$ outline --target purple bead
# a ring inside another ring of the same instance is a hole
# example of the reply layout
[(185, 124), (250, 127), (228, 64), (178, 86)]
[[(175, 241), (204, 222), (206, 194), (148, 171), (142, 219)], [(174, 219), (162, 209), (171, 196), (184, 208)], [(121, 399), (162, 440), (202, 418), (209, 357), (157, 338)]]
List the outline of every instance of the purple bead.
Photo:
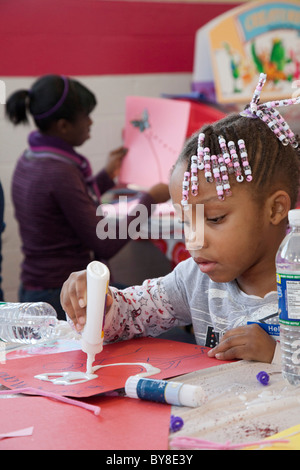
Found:
[(179, 431), (183, 426), (184, 422), (182, 418), (178, 416), (171, 415), (170, 424), (170, 430), (173, 432)]
[(269, 381), (269, 375), (264, 371), (262, 371), (258, 373), (256, 377), (259, 382), (263, 385), (265, 386), (268, 385)]

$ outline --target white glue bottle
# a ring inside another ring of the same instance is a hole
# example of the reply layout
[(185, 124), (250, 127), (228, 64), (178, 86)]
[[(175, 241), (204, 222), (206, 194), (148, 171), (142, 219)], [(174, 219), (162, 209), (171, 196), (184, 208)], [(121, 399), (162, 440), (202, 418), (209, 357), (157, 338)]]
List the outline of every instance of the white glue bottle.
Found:
[(82, 335), (81, 345), (84, 352), (88, 355), (87, 360), (87, 373), (92, 374), (92, 365), (95, 359), (95, 355), (101, 352), (103, 348), (103, 340), (104, 334), (103, 329), (106, 299), (108, 288), (110, 275), (109, 270), (105, 264), (97, 261), (92, 261), (87, 267), (87, 298), (86, 323)]

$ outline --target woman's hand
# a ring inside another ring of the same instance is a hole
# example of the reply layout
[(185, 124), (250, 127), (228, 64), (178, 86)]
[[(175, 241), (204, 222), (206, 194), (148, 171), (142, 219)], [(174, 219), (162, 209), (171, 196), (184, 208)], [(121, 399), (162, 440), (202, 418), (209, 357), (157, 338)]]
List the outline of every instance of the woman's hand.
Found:
[(120, 147), (110, 152), (105, 169), (111, 179), (113, 179), (118, 176), (118, 175), (120, 171), (123, 160), (128, 151), (125, 147)]
[(209, 357), (214, 357), (220, 360), (228, 360), (241, 359), (251, 361), (255, 361), (271, 363), (275, 352), (276, 343), (272, 337), (257, 324), (252, 324), (250, 325), (242, 326), (228, 331), (225, 333), (217, 346), (208, 352)]
[(148, 194), (154, 199), (155, 203), (162, 203), (168, 201), (170, 198), (169, 187), (167, 184), (163, 183), (158, 183), (153, 186), (148, 190)]

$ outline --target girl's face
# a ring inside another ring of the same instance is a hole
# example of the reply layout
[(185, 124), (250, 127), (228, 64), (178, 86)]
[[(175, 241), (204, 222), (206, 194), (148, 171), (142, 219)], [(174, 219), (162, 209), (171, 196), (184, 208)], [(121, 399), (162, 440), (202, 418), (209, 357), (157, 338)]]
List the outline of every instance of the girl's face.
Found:
[[(251, 197), (251, 192), (247, 186), (249, 182), (235, 183), (230, 197), (226, 197), (224, 201), (220, 201), (217, 196), (215, 183), (207, 183), (201, 170), (198, 174), (199, 182), (198, 196), (189, 196), (189, 202), (194, 210), (197, 204), (204, 204), (204, 233), (203, 246), (194, 250), (190, 250), (191, 255), (201, 271), (207, 274), (214, 282), (229, 282), (246, 273), (263, 261), (268, 252), (268, 220), (266, 210), (258, 205)], [(176, 209), (181, 208), (183, 174), (186, 169), (186, 163), (176, 165), (171, 177), (170, 188), (171, 197)], [(181, 212), (180, 217), (185, 223), (185, 213)]]
[(67, 125), (65, 129), (65, 133), (63, 137), (69, 144), (75, 147), (77, 146), (81, 146), (84, 142), (90, 138), (90, 128), (93, 122), (90, 116), (86, 114), (82, 113), (82, 114), (78, 115), (77, 119), (73, 122), (66, 121)]

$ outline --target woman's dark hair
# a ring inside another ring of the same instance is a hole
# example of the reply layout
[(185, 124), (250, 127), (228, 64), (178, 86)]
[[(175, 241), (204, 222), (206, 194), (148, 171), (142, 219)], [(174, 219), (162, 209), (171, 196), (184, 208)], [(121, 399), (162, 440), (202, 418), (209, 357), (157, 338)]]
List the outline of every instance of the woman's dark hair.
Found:
[[(235, 113), (229, 115), (213, 124), (204, 125), (201, 130), (192, 136), (186, 143), (178, 159), (176, 164), (186, 162), (188, 168), (192, 155), (197, 154), (198, 138), (199, 132), (205, 133), (205, 138), (204, 147), (209, 147), (211, 154), (221, 154), (218, 140), (218, 136), (223, 135), (227, 142), (231, 140), (235, 142), (237, 147), (238, 139), (244, 139), (248, 155), (248, 159), (252, 170), (253, 180), (251, 183), (245, 182), (235, 184), (242, 184), (251, 186), (254, 197), (260, 202), (271, 193), (279, 189), (285, 190), (289, 195), (291, 199), (291, 206), (295, 207), (298, 196), (300, 172), (299, 161), (299, 149), (295, 149), (290, 145), (284, 146), (275, 135), (263, 121), (259, 119), (252, 119)], [(233, 183), (234, 181), (234, 176), (230, 176)]]
[(20, 90), (13, 93), (8, 99), (6, 105), (6, 115), (10, 121), (16, 125), (22, 123), (28, 123), (28, 114), (31, 114), (37, 126), (41, 131), (47, 131), (53, 122), (63, 118), (74, 123), (80, 113), (89, 114), (95, 107), (97, 102), (93, 93), (89, 91), (86, 87), (74, 79), (68, 78), (68, 90), (65, 99), (59, 108), (48, 116), (41, 118), (35, 117), (43, 114), (52, 109), (59, 101), (64, 93), (65, 85), (63, 77), (56, 75), (47, 75), (38, 79), (33, 85), (30, 90)]

